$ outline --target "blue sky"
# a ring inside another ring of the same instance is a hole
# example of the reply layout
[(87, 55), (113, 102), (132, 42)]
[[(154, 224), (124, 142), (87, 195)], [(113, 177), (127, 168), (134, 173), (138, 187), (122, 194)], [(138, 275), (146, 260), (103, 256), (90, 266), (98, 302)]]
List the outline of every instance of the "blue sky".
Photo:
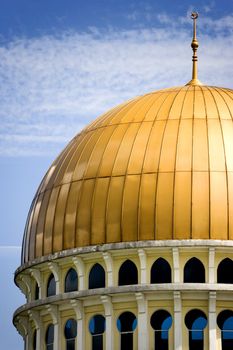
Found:
[[(12, 312), (16, 306), (23, 302), (23, 298), (13, 284), (13, 272), (20, 263), (20, 247), (28, 209), (34, 194), (43, 175), (53, 160), (69, 140), (90, 121), (111, 107), (129, 98), (160, 88), (185, 84), (191, 78), (191, 48), (192, 25), (189, 15), (194, 8), (201, 14), (198, 20), (199, 56), (199, 79), (207, 84), (233, 88), (233, 72), (232, 68), (233, 46), (233, 0), (211, 1), (165, 0), (161, 1), (101, 0), (0, 0), (0, 102), (0, 160), (2, 188), (0, 202), (2, 230), (0, 242), (1, 278), (5, 286), (2, 297), (7, 294), (8, 303), (0, 306), (0, 311), (5, 321), (0, 330), (0, 336), (2, 347), (9, 350), (24, 349), (11, 323)], [(11, 344), (3, 343), (10, 338)]]

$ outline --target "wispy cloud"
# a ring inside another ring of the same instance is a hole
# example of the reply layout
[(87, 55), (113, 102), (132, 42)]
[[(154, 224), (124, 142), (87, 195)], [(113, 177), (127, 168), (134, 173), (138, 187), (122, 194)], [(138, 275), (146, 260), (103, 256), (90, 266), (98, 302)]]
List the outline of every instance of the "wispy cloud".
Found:
[[(113, 106), (129, 98), (156, 89), (176, 85), (183, 85), (190, 79), (191, 69), (191, 28), (190, 19), (179, 17), (175, 22), (166, 13), (156, 15), (155, 27), (148, 29), (121, 30), (115, 31), (113, 29), (103, 32), (91, 27), (88, 33), (67, 32), (57, 36), (45, 36), (33, 39), (19, 38), (0, 48), (0, 70), (1, 82), (0, 95), (1, 103), (0, 116), (1, 120), (0, 129), (0, 155), (5, 156), (16, 155), (20, 156), (35, 155), (56, 154), (74, 134), (81, 130), (89, 121)], [(214, 22), (211, 18), (200, 19), (198, 28), (200, 42), (199, 57), (200, 79), (205, 83), (224, 86), (233, 87), (232, 57), (233, 53), (233, 15), (229, 15)]]

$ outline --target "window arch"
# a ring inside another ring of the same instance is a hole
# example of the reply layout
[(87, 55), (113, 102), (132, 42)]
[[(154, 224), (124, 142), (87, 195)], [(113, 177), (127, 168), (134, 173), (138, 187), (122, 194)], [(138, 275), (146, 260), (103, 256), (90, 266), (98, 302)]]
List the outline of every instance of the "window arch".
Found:
[(65, 292), (70, 292), (79, 290), (78, 289), (78, 276), (76, 270), (74, 268), (70, 268), (67, 273), (65, 279)]
[(184, 269), (184, 282), (187, 283), (205, 283), (205, 269), (203, 263), (198, 259), (194, 257), (193, 257), (186, 262)]
[(36, 350), (37, 346), (37, 330), (34, 330), (32, 342), (33, 347), (32, 345), (32, 348), (34, 350)]
[(217, 322), (218, 326), (221, 330), (221, 334), (222, 350), (232, 350), (233, 348), (233, 311), (229, 310), (225, 310), (221, 312), (220, 313), (217, 318)]
[(151, 268), (151, 283), (171, 283), (171, 269), (170, 265), (165, 259), (160, 257), (154, 262)]
[(172, 318), (169, 312), (165, 310), (158, 310), (152, 314), (150, 322), (152, 327), (154, 330), (154, 347), (155, 349), (159, 349), (168, 350), (169, 348), (169, 329), (171, 328), (172, 322)]
[(232, 273), (233, 269), (233, 262), (231, 259), (227, 258), (226, 258), (220, 262), (218, 266), (217, 273), (217, 282), (220, 283), (224, 283), (233, 284), (233, 277)]
[(105, 317), (101, 315), (96, 315), (92, 317), (89, 323), (89, 330), (92, 336), (92, 350), (103, 350), (103, 334), (105, 331)]
[(52, 296), (56, 294), (56, 282), (53, 274), (50, 274), (49, 279), (48, 277), (47, 288), (47, 297)]
[(119, 274), (118, 281), (119, 286), (126, 285), (130, 285), (137, 284), (138, 282), (138, 271), (136, 265), (130, 260), (126, 260), (121, 266), (119, 270)]
[(89, 275), (89, 289), (100, 288), (104, 288), (105, 286), (105, 271), (103, 267), (100, 264), (96, 263), (91, 269)]
[(53, 350), (54, 340), (54, 325), (52, 324), (50, 324), (47, 329), (46, 334), (45, 340), (46, 342), (46, 350)]
[(120, 315), (117, 321), (117, 328), (121, 335), (120, 340), (120, 350), (133, 350), (133, 333), (135, 330), (137, 326), (137, 320), (136, 316), (131, 312), (127, 311)]
[(189, 350), (203, 350), (204, 348), (204, 328), (205, 328), (207, 324), (207, 320), (206, 316), (204, 312), (198, 309), (193, 309), (186, 314), (185, 319), (185, 324), (189, 331)]
[(72, 319), (68, 319), (65, 325), (64, 331), (66, 342), (66, 350), (75, 350), (75, 341), (77, 334), (77, 324), (76, 320)]

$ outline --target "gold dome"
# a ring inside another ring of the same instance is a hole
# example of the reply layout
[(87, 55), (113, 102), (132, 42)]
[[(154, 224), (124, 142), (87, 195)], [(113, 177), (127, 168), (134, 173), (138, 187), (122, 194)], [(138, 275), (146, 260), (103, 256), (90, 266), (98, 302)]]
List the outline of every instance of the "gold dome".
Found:
[(107, 243), (146, 240), (201, 239), (218, 239), (222, 240), (233, 239), (233, 90), (199, 85), (188, 85), (153, 92), (127, 102), (111, 110), (93, 122), (72, 140), (52, 165), (45, 176), (33, 201), (25, 231), (23, 247), (23, 262), (52, 253), (67, 249)]

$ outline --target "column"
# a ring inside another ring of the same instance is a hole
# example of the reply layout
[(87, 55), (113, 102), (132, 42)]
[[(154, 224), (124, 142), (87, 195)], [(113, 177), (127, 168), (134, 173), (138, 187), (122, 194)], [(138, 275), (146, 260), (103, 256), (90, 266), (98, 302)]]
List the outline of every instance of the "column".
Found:
[(182, 308), (181, 295), (179, 291), (175, 291), (173, 295), (174, 299), (174, 322), (173, 326), (174, 332), (174, 350), (182, 350)]
[(19, 316), (15, 319), (16, 323), (17, 330), (22, 337), (23, 337), (24, 343), (24, 348), (27, 350), (31, 349), (30, 348), (29, 340), (28, 329), (28, 319), (27, 317)]
[(31, 276), (34, 278), (38, 285), (39, 289), (39, 298), (42, 298), (42, 292), (41, 288), (42, 284), (42, 278), (41, 273), (40, 271), (33, 268), (32, 268), (30, 269), (29, 269)]
[(73, 257), (72, 260), (75, 265), (78, 275), (78, 280), (79, 290), (84, 290), (85, 288), (85, 283), (84, 279), (85, 273), (85, 266), (82, 259), (79, 257)]
[(147, 257), (145, 252), (144, 249), (138, 249), (138, 253), (140, 261), (140, 267), (141, 281), (138, 281), (142, 284), (146, 284), (147, 282)]
[(179, 259), (179, 249), (176, 247), (172, 249), (173, 257), (173, 269), (174, 273), (173, 278), (173, 283), (180, 283), (180, 276)]
[(47, 305), (46, 307), (52, 318), (52, 320), (54, 327), (54, 350), (60, 350), (60, 342), (61, 344), (59, 333), (60, 335), (59, 329), (60, 331), (60, 320), (58, 306), (54, 305)]
[(43, 348), (42, 343), (43, 345), (42, 334), (42, 326), (41, 319), (39, 311), (33, 310), (29, 310), (28, 313), (31, 320), (32, 318), (33, 323), (35, 324), (36, 332), (36, 350), (41, 350)]
[(209, 249), (209, 272), (208, 270), (209, 278), (209, 283), (215, 283), (215, 249), (216, 248), (212, 247), (210, 248)]
[(70, 302), (76, 314), (77, 324), (77, 330), (76, 345), (76, 349), (81, 350), (85, 350), (85, 317), (84, 313), (83, 302), (79, 300), (71, 300)]
[(103, 303), (105, 313), (106, 325), (106, 347), (104, 347), (108, 350), (113, 350), (114, 346), (113, 337), (113, 311), (111, 297), (107, 296), (101, 296), (100, 298), (102, 303)]
[(148, 323), (147, 325), (148, 319), (148, 315), (147, 308), (148, 310), (147, 304), (148, 304), (143, 293), (137, 292), (139, 293), (135, 293), (135, 295), (138, 307), (138, 349), (143, 350), (148, 350), (149, 346), (149, 342), (148, 341), (149, 337), (148, 332)]
[(112, 287), (113, 285), (113, 261), (110, 253), (106, 252), (104, 252), (103, 255), (104, 260), (106, 265), (107, 275), (107, 287)]
[(218, 349), (217, 348), (216, 343), (216, 320), (216, 292), (209, 292), (209, 315), (208, 319), (209, 331), (209, 349), (214, 350)]

